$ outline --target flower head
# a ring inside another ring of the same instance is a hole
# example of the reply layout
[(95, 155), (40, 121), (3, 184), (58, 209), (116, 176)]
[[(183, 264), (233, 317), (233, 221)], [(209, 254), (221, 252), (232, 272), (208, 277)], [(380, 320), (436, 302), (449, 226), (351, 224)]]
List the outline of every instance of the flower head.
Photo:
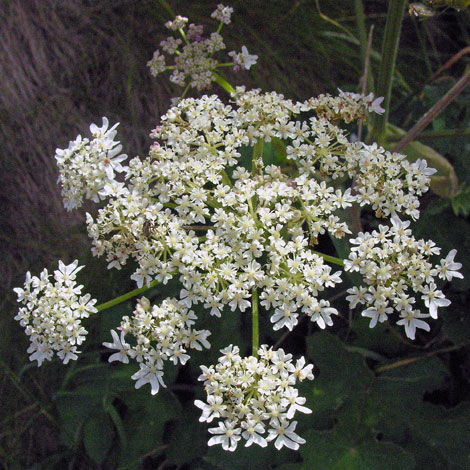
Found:
[(298, 360), (295, 366), (292, 361), (292, 356), (281, 349), (275, 351), (264, 345), (258, 349), (259, 357), (240, 358), (238, 347), (231, 345), (221, 351), (223, 355), (216, 366), (202, 367), (203, 374), (198, 378), (204, 382), (207, 393), (207, 403), (197, 399), (194, 404), (203, 411), (200, 420), (210, 422), (217, 418), (218, 427), (209, 428), (209, 432), (214, 435), (208, 442), (209, 446), (221, 444), (224, 450), (234, 451), (242, 438), (246, 447), (256, 444), (266, 448), (268, 441), (274, 441), (275, 447), (279, 450), (284, 446), (297, 450), (300, 444), (306, 442), (295, 433), (296, 421), (290, 421), (296, 412), (311, 413), (311, 410), (304, 406), (306, 399), (299, 396), (294, 386), (296, 380), (306, 378), (313, 379), (311, 372), (312, 365), (305, 367), (305, 358)]
[(83, 268), (76, 259), (73, 263), (66, 265), (59, 260), (59, 269), (54, 272), (55, 282), (51, 281), (49, 272), (45, 269), (39, 277), (33, 276), (28, 272), (23, 288), (15, 288), (14, 290), (18, 297), (18, 302), (23, 304), (15, 318), (25, 329), (26, 334), (30, 337), (31, 344), (28, 350), (31, 362), (36, 360), (39, 366), (46, 360), (51, 360), (55, 351), (65, 365), (71, 360), (77, 360), (79, 352), (77, 348), (85, 339), (87, 332), (81, 323), (82, 319), (97, 311), (95, 307), (96, 302), (89, 294), (81, 295), (83, 286), (75, 284), (76, 273)]

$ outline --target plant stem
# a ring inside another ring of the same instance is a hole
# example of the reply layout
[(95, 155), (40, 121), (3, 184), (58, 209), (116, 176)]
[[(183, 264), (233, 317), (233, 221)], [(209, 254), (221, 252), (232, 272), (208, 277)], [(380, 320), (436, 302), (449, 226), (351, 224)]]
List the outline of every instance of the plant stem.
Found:
[(337, 265), (344, 266), (344, 262), (342, 259), (328, 255), (312, 250), (312, 254), (313, 253), (323, 258), (324, 260)]
[(159, 2), (161, 5), (168, 13), (171, 17), (172, 18), (174, 19), (176, 16), (172, 9), (171, 8), (165, 0), (159, 0)]
[(350, 37), (354, 39), (355, 39), (354, 35), (345, 27), (336, 21), (322, 13), (322, 12), (320, 8), (319, 0), (315, 0), (315, 2), (319, 16), (324, 20), (328, 22), (343, 31)]
[(236, 91), (230, 83), (220, 76), (217, 72), (213, 71), (212, 73), (216, 80), (219, 85), (226, 91), (230, 94), (230, 95), (235, 93)]
[(261, 139), (256, 142), (256, 143), (253, 148), (252, 159), (252, 174), (255, 175), (257, 171), (256, 166), (256, 161), (262, 157), (264, 141)]
[(252, 354), (254, 357), (258, 357), (259, 341), (259, 318), (258, 299), (258, 295), (257, 288), (253, 286), (252, 293)]
[(367, 33), (364, 13), (364, 9), (362, 0), (355, 0), (354, 4), (355, 8), (356, 24), (358, 32), (361, 51), (361, 57), (363, 68), (366, 60), (367, 40)]
[[(459, 129), (442, 129), (423, 132), (418, 135), (419, 140), (429, 140), (449, 138), (466, 138), (470, 137), (470, 128), (463, 128)], [(387, 138), (387, 142), (397, 142), (403, 138), (403, 135), (388, 135)]]
[(101, 304), (96, 307), (99, 312), (112, 307), (128, 300), (154, 287), (159, 284), (159, 281), (152, 281), (147, 287), (146, 285), (140, 288), (131, 291), (127, 293)]
[(383, 107), (385, 108), (385, 112), (381, 115), (376, 116), (372, 132), (372, 137), (379, 141), (383, 140), (388, 119), (393, 77), (395, 69), (395, 64), (404, 12), (407, 0), (390, 0), (389, 5), (382, 49), (382, 60), (380, 65), (377, 85), (377, 89), (375, 95), (384, 97)]
[(470, 343), (465, 343), (453, 346), (433, 351), (421, 356), (417, 356), (397, 361), (393, 363), (378, 367), (375, 370), (375, 372), (382, 372), (393, 369), (413, 363), (420, 360), (429, 358), (442, 353), (451, 352), (462, 348), (468, 345)]
[(398, 143), (394, 150), (395, 152), (399, 152), (407, 146), (411, 142), (430, 124), (432, 120), (444, 110), (450, 103), (456, 99), (459, 94), (463, 91), (470, 82), (470, 67), (467, 68), (464, 74), (459, 80), (431, 109), (422, 116), (419, 120)]

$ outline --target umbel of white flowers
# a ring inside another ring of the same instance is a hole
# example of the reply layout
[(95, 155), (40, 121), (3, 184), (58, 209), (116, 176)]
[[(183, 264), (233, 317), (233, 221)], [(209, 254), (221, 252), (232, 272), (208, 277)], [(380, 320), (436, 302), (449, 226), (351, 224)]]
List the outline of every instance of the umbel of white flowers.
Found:
[[(414, 339), (416, 328), (429, 329), (427, 318), (437, 318), (437, 310), (450, 304), (435, 282), (461, 276), (454, 249), (439, 263), (430, 260), (441, 252), (431, 241), (415, 240), (402, 217), (419, 218), (419, 196), (427, 191), (433, 171), (423, 159), (411, 164), (404, 156), (373, 145), (350, 141), (336, 123), (366, 118), (369, 112), (382, 112), (379, 98), (341, 92), (338, 98), (324, 95), (297, 104), (276, 93), (238, 87), (229, 106), (215, 96), (184, 99), (168, 111), (151, 135), (155, 140), (147, 158), (132, 158), (126, 166), (113, 128), (104, 117), (102, 127), (90, 126), (94, 140), (76, 138), (67, 149), (56, 151), (66, 208), (79, 207), (85, 199), (105, 202), (95, 215), (86, 214), (93, 255), (106, 257), (109, 269), (119, 269), (131, 259), (138, 266), (131, 277), (141, 287), (177, 277), (182, 285), (179, 299), (168, 299), (155, 306), (142, 297), (132, 316), (124, 319), (105, 346), (117, 351), (108, 359), (124, 362), (135, 359), (140, 369), (133, 375), (137, 388), (147, 383), (155, 394), (163, 383), (163, 361), (184, 364), (189, 358), (189, 350), (209, 347), (207, 330), (197, 330), (193, 306), (200, 304), (214, 317), (224, 317), (224, 310), (243, 311), (252, 307), (255, 292), (275, 329), (293, 329), (302, 313), (321, 328), (332, 325), (337, 311), (325, 298), (326, 290), (341, 283), (341, 270), (334, 271), (328, 262), (344, 263), (314, 250), (322, 233), (341, 239), (352, 232), (341, 217), (344, 209), (354, 204), (371, 207), (378, 217), (390, 217), (392, 224), (350, 240), (352, 250), (343, 267), (361, 273), (365, 285), (349, 290), (350, 306), (366, 305), (362, 315), (371, 319), (370, 326), (393, 318), (394, 311), (407, 336)], [(205, 422), (220, 419), (209, 442), (233, 451), (241, 438), (264, 447), (271, 439), (277, 448), (284, 446), (296, 449), (304, 440), (295, 434), (296, 421), (291, 421), (296, 411), (309, 412), (294, 386), (296, 377), (314, 378), (303, 358), (294, 367), (290, 355), (261, 346), (256, 357), (241, 358), (235, 345), (223, 350), (218, 366), (202, 369), (208, 402), (196, 401)], [(96, 310), (89, 295), (81, 296), (81, 286), (74, 285), (79, 262), (67, 266), (61, 262), (52, 284), (46, 271), (38, 278), (27, 276), (25, 287), (15, 289), (23, 306), (17, 316), (31, 340), (31, 360), (51, 359), (54, 351), (65, 361), (75, 358), (86, 333), (79, 321)], [(284, 146), (288, 164), (283, 168), (263, 162), (263, 142)], [(253, 156), (249, 169), (241, 165), (241, 153), (253, 146)], [(355, 192), (332, 184), (339, 181), (355, 181)]]

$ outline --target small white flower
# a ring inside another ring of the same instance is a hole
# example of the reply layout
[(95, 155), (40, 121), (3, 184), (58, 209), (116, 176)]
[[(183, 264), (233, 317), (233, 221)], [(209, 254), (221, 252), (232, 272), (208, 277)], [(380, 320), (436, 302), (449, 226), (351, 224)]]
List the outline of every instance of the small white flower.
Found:
[(445, 259), (441, 260), (441, 266), (437, 268), (438, 274), (441, 279), (445, 279), (450, 282), (454, 277), (458, 278), (463, 279), (463, 275), (457, 270), (461, 269), (462, 265), (461, 263), (454, 262), (454, 260), (457, 250), (453, 248), (448, 254)]
[(242, 46), (241, 59), (241, 66), (247, 70), (249, 70), (251, 66), (256, 64), (257, 62), (258, 56), (256, 55), (250, 55), (246, 47), (247, 46)]
[(208, 446), (216, 445), (217, 444), (221, 444), (223, 449), (233, 452), (236, 449), (238, 442), (241, 438), (241, 428), (235, 428), (237, 422), (233, 421), (219, 421), (219, 427), (215, 428), (209, 428), (209, 432), (216, 435), (208, 440)]
[(128, 353), (130, 349), (130, 345), (125, 342), (125, 334), (122, 330), (120, 339), (117, 334), (114, 330), (110, 330), (111, 334), (113, 338), (113, 343), (105, 342), (103, 343), (103, 347), (104, 346), (111, 349), (116, 349), (119, 351), (109, 356), (108, 362), (118, 361), (125, 363), (129, 363)]
[(416, 328), (423, 329), (426, 331), (430, 331), (430, 327), (429, 324), (419, 318), (427, 318), (430, 316), (427, 314), (422, 314), (421, 312), (408, 309), (408, 310), (400, 312), (401, 319), (395, 324), (404, 326), (407, 337), (414, 341), (415, 337)]
[(300, 437), (294, 432), (297, 425), (297, 421), (294, 421), (289, 424), (289, 422), (283, 419), (279, 420), (275, 419), (271, 423), (272, 428), (268, 430), (269, 434), (266, 440), (269, 442), (275, 439), (275, 447), (279, 450), (284, 446), (285, 446), (293, 450), (298, 450), (300, 444), (304, 444), (306, 441)]
[(444, 294), (440, 290), (436, 290), (436, 284), (432, 281), (429, 286), (425, 286), (422, 291), (422, 299), (424, 300), (425, 304), (429, 309), (430, 316), (436, 320), (438, 316), (437, 313), (438, 307), (445, 307), (450, 305), (451, 301), (445, 298)]
[(427, 166), (427, 160), (423, 159), (417, 159), (414, 165), (423, 175), (430, 176), (436, 173), (438, 171), (435, 169)]
[(159, 392), (160, 384), (162, 387), (166, 387), (162, 379), (163, 375), (163, 371), (159, 369), (156, 363), (151, 362), (149, 363), (140, 363), (140, 370), (132, 375), (132, 379), (136, 380), (135, 388), (138, 389), (142, 386), (146, 384), (151, 384), (151, 394), (154, 395)]

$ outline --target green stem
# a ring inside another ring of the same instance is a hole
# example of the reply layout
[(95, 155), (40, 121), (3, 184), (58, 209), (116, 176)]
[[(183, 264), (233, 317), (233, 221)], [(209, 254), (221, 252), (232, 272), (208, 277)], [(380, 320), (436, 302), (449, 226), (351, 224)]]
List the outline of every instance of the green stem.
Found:
[(259, 320), (258, 299), (258, 295), (257, 288), (253, 286), (252, 293), (252, 354), (254, 357), (258, 357), (259, 341)]
[(172, 9), (171, 8), (165, 0), (159, 0), (159, 2), (163, 8), (167, 11), (170, 16), (170, 17), (174, 19), (176, 16)]
[(230, 94), (230, 95), (235, 93), (236, 91), (229, 82), (228, 82), (217, 73), (218, 72), (213, 71), (212, 73), (216, 80), (219, 85), (226, 91)]
[(366, 58), (367, 44), (368, 43), (366, 25), (365, 21), (364, 10), (362, 0), (355, 0), (355, 8), (356, 24), (359, 36), (359, 40), (360, 44), (362, 65), (364, 66)]
[(376, 91), (375, 95), (384, 97), (383, 107), (385, 108), (385, 112), (381, 115), (376, 116), (372, 131), (372, 137), (379, 142), (383, 140), (388, 119), (393, 77), (394, 75), (396, 58), (399, 42), (402, 23), (407, 0), (390, 0), (389, 5), (382, 49), (382, 58), (380, 66)]
[(222, 170), (221, 175), (222, 175), (222, 179), (223, 183), (224, 183), (230, 187), (234, 187), (233, 186), (232, 182), (229, 177), (225, 171), (226, 170)]
[(313, 253), (323, 258), (324, 260), (337, 265), (344, 266), (344, 262), (342, 259), (328, 255), (312, 250), (312, 254)]
[(188, 83), (188, 84), (184, 90), (182, 96), (181, 94), (181, 99), (183, 99), (186, 95), (186, 94), (188, 91), (190, 87), (190, 83)]
[(256, 142), (256, 143), (253, 148), (252, 159), (252, 173), (254, 176), (257, 172), (256, 165), (256, 161), (261, 158), (262, 158), (264, 141), (261, 139)]
[(99, 312), (112, 307), (128, 300), (154, 287), (159, 284), (159, 281), (152, 281), (147, 287), (146, 285), (140, 288), (131, 291), (127, 293), (101, 304), (96, 307)]

